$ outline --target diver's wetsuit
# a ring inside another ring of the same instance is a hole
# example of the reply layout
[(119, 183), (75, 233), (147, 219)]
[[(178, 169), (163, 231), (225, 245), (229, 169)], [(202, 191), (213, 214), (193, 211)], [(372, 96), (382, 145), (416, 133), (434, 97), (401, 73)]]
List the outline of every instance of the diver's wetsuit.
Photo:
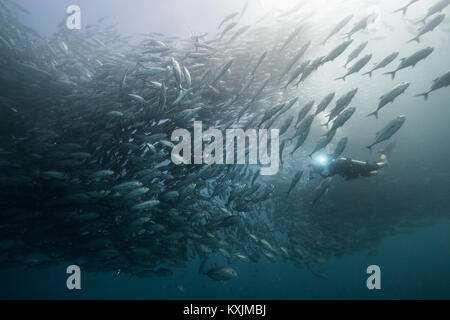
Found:
[(338, 174), (345, 178), (346, 180), (355, 179), (361, 176), (363, 177), (367, 177), (377, 173), (377, 170), (382, 167), (385, 163), (371, 163), (355, 160), (348, 158), (339, 158), (334, 160), (329, 164), (328, 171), (328, 175), (321, 175), (325, 177), (330, 177)]

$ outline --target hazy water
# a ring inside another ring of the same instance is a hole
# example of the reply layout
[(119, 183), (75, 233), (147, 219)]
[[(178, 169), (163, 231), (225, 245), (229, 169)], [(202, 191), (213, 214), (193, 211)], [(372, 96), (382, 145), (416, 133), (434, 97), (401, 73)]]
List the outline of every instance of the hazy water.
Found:
[[(296, 269), (289, 264), (261, 262), (255, 265), (235, 264), (240, 277), (226, 283), (218, 283), (198, 274), (198, 261), (192, 261), (187, 269), (176, 270), (174, 276), (169, 278), (133, 279), (120, 275), (82, 273), (82, 291), (73, 293), (65, 288), (65, 265), (41, 270), (26, 269), (0, 270), (0, 298), (136, 298), (140, 299), (227, 298), (249, 299), (256, 298), (284, 299), (329, 298), (450, 298), (450, 223), (445, 219), (441, 219), (429, 226), (419, 228), (412, 233), (394, 236), (383, 240), (370, 255), (363, 253), (351, 255), (329, 261), (320, 268), (329, 276), (325, 279), (316, 279), (309, 271)], [(380, 130), (385, 122), (400, 114), (407, 114), (408, 121), (395, 137), (398, 146), (390, 159), (390, 166), (376, 178), (352, 182), (343, 182), (332, 188), (327, 201), (332, 202), (337, 214), (344, 211), (363, 216), (371, 212), (416, 217), (449, 217), (450, 211), (449, 184), (450, 180), (449, 107), (449, 89), (442, 89), (432, 94), (426, 103), (413, 95), (429, 89), (433, 79), (448, 70), (450, 49), (449, 33), (439, 30), (425, 36), (421, 44), (404, 44), (412, 35), (402, 31), (387, 35), (385, 40), (371, 40), (365, 52), (372, 52), (377, 59), (393, 51), (401, 50), (401, 57), (407, 56), (422, 47), (433, 46), (436, 50), (425, 63), (420, 63), (413, 69), (401, 71), (393, 81), (378, 74), (372, 78), (353, 76), (346, 82), (324, 82), (323, 78), (335, 78), (345, 71), (340, 64), (328, 65), (317, 72), (300, 95), (307, 96), (323, 96), (331, 90), (352, 87), (362, 88), (352, 104), (358, 107), (357, 115), (335, 139), (345, 135), (352, 138), (345, 154), (358, 159), (374, 159), (376, 155), (361, 147), (371, 142), (376, 131)], [(194, 33), (213, 32), (224, 15), (242, 5), (240, 1), (165, 1), (134, 1), (131, 7), (128, 1), (96, 1), (94, 5), (89, 1), (37, 1), (32, 3), (23, 0), (17, 1), (33, 12), (28, 24), (45, 34), (50, 34), (63, 15), (67, 5), (76, 3), (81, 6), (85, 23), (94, 22), (100, 17), (106, 15), (119, 22), (123, 32), (129, 34), (154, 31), (172, 35), (188, 36), (191, 29)], [(413, 82), (406, 95), (399, 97), (400, 102), (384, 107), (379, 121), (363, 121), (365, 114), (375, 109), (379, 97), (401, 81)], [(377, 292), (367, 290), (365, 269), (372, 264), (380, 265), (382, 273), (382, 290)], [(390, 15), (391, 11), (405, 1), (383, 2), (380, 6), (387, 23), (398, 29), (401, 15)], [(410, 9), (408, 17), (419, 18), (434, 1), (426, 1)], [(176, 285), (183, 285), (185, 293), (178, 291)], [(441, 29), (448, 28), (448, 22)], [(396, 66), (396, 61), (389, 69)]]
[[(198, 261), (189, 264), (188, 269), (176, 270), (174, 276), (169, 278), (131, 279), (123, 275), (82, 273), (82, 291), (68, 291), (65, 285), (66, 276), (65, 271), (66, 265), (40, 270), (23, 269), (9, 270), (0, 270), (0, 278), (2, 285), (0, 298), (5, 299), (13, 298), (34, 299), (156, 299), (399, 299), (441, 299), (450, 297), (450, 274), (448, 270), (450, 258), (450, 223), (444, 222), (437, 226), (425, 228), (411, 234), (395, 236), (385, 240), (377, 247), (375, 255), (356, 254), (327, 262), (322, 268), (327, 274), (329, 278), (321, 279), (313, 277), (309, 271), (297, 269), (284, 263), (271, 264), (267, 262), (256, 264), (235, 263), (234, 267), (240, 272), (238, 278), (225, 283), (218, 283), (198, 274)], [(381, 291), (369, 291), (366, 286), (366, 267), (375, 263), (381, 267)], [(183, 285), (185, 292), (180, 292), (176, 285)]]

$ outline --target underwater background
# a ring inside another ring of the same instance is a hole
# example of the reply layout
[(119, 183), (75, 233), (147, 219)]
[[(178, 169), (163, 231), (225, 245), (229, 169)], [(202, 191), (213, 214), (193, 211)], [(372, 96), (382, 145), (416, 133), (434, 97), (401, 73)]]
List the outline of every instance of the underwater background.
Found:
[[(297, 190), (285, 196), (293, 175), (311, 160), (308, 156), (324, 129), (316, 123), (297, 157), (286, 154), (283, 158), (283, 167), (277, 175), (257, 178), (274, 186), (274, 200), (270, 204), (256, 207), (256, 211), (268, 211), (266, 224), (278, 226), (280, 244), (295, 231), (288, 230), (289, 221), (308, 211), (308, 220), (321, 235), (320, 242), (327, 242), (329, 237), (341, 244), (325, 249), (312, 249), (309, 255), (326, 256), (325, 260), (313, 258), (316, 270), (325, 275), (318, 277), (307, 267), (300, 268), (288, 257), (274, 261), (263, 259), (249, 263), (233, 260), (215, 251), (208, 255), (208, 264), (230, 265), (239, 275), (227, 281), (216, 281), (198, 272), (205, 255), (195, 253), (181, 266), (170, 267), (170, 276), (139, 277), (107, 270), (81, 271), (82, 290), (68, 290), (66, 286), (66, 266), (77, 263), (61, 255), (53, 266), (10, 263), (12, 255), (19, 261), (24, 250), (1, 244), (0, 299), (450, 299), (450, 198), (449, 89), (445, 88), (432, 92), (427, 100), (414, 96), (429, 89), (433, 80), (449, 70), (450, 42), (448, 17), (432, 32), (425, 34), (419, 43), (406, 43), (420, 26), (408, 20), (420, 20), (437, 1), (423, 0), (409, 8), (406, 16), (391, 11), (405, 5), (407, 1), (317, 1), (313, 7), (307, 30), (301, 32), (305, 39), (315, 42), (310, 59), (327, 53), (346, 39), (339, 35), (323, 46), (319, 44), (335, 24), (350, 13), (363, 16), (369, 9), (381, 13), (380, 25), (354, 35), (355, 43), (333, 62), (316, 70), (297, 90), (293, 88), (290, 96), (271, 92), (264, 93), (271, 98), (255, 104), (255, 114), (261, 114), (278, 99), (299, 96), (298, 109), (313, 99), (317, 102), (334, 90), (339, 98), (352, 88), (360, 89), (351, 104), (357, 108), (357, 113), (338, 133), (334, 141), (346, 136), (350, 140), (342, 155), (361, 160), (377, 161), (379, 154), (364, 147), (373, 142), (375, 133), (400, 114), (408, 116), (405, 124), (391, 139), (397, 143), (388, 156), (390, 166), (381, 170), (377, 176), (349, 181), (337, 178), (311, 214), (307, 207), (313, 188), (303, 177)], [(31, 14), (18, 13), (22, 22), (48, 39), (54, 34), (69, 5), (80, 5), (82, 17), (82, 29), (107, 15), (110, 23), (116, 23), (120, 34), (138, 42), (138, 33), (155, 32), (183, 39), (208, 32), (207, 38), (214, 38), (218, 25), (229, 12), (241, 11), (246, 2), (234, 0), (146, 1), (86, 1), (16, 0)], [(400, 51), (400, 57), (407, 57), (419, 49), (429, 46), (436, 48), (432, 54), (412, 68), (399, 71), (394, 81), (382, 72), (395, 70), (397, 61), (371, 76), (352, 75), (345, 82), (333, 80), (345, 73), (344, 63), (348, 53), (364, 40), (369, 41), (364, 53), (372, 53), (374, 60), (363, 71), (393, 51)], [(271, 8), (276, 12), (284, 12), (295, 6), (297, 1), (249, 1), (240, 23), (254, 26), (256, 20)], [(380, 111), (380, 119), (366, 118), (366, 114), (376, 109), (378, 98), (403, 80), (412, 83), (407, 91)], [(366, 268), (377, 264), (381, 269), (381, 290), (368, 290)], [(1, 120), (1, 134), (6, 142), (9, 130), (20, 131), (7, 116)], [(268, 25), (257, 37), (268, 37), (272, 43), (280, 38)], [(28, 236), (8, 229), (1, 240)], [(7, 213), (2, 214), (1, 227), (16, 225)], [(247, 247), (247, 241), (238, 234), (232, 247)], [(6, 187), (2, 185), (5, 199), (1, 202), (3, 213), (8, 205)], [(220, 57), (214, 73), (229, 60)], [(281, 70), (286, 62), (282, 51), (278, 53)], [(239, 183), (249, 183), (252, 176), (243, 174)], [(27, 219), (16, 222), (25, 228), (31, 228)], [(263, 52), (256, 50), (253, 65)], [(39, 95), (52, 96), (52, 92), (39, 91)], [(282, 36), (284, 40), (291, 30), (290, 26)], [(300, 49), (304, 42), (291, 45)], [(0, 149), (8, 152), (7, 142)], [(226, 88), (230, 94), (239, 90)], [(351, 28), (358, 17), (345, 28)], [(192, 81), (193, 85), (200, 76), (196, 75)], [(449, 15), (448, 6), (442, 12)], [(319, 122), (327, 122), (322, 115)], [(240, 46), (229, 50), (240, 51)], [(64, 247), (64, 238), (59, 246)]]

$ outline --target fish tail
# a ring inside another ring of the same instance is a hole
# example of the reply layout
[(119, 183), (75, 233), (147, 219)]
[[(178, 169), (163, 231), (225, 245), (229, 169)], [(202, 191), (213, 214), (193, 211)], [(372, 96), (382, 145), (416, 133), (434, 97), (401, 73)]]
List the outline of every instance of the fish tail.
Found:
[(392, 79), (396, 79), (395, 78), (396, 71), (391, 71), (393, 72), (387, 72), (382, 74), (387, 75), (391, 75)]
[(375, 116), (376, 119), (378, 119), (378, 110), (376, 111), (371, 113), (367, 115), (367, 117), (374, 116)]
[(421, 23), (425, 24), (426, 22), (426, 18), (424, 18), (416, 22), (419, 24)]
[(409, 6), (404, 6), (406, 7), (402, 7), (398, 9), (393, 11), (392, 13), (402, 12), (403, 15), (405, 15), (407, 11), (408, 7)]
[(423, 96), (426, 102), (428, 99), (428, 97), (430, 92), (424, 92), (426, 93), (422, 93), (415, 96), (418, 97)]
[(369, 145), (371, 146), (367, 146), (367, 150), (368, 148), (371, 152), (372, 151), (373, 145)]
[(199, 267), (199, 270), (198, 270), (200, 274), (206, 274), (206, 270), (205, 267), (208, 257), (205, 257), (202, 261)]

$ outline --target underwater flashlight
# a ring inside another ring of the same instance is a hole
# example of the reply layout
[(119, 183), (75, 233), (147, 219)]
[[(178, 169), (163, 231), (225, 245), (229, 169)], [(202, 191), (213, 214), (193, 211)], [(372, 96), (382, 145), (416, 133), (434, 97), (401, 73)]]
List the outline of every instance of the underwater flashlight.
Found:
[(327, 163), (328, 159), (324, 156), (320, 156), (319, 158), (318, 156), (318, 162), (321, 164), (325, 165)]
[(324, 167), (328, 165), (329, 161), (330, 160), (328, 156), (324, 154), (321, 154), (314, 158), (313, 164), (318, 167)]

